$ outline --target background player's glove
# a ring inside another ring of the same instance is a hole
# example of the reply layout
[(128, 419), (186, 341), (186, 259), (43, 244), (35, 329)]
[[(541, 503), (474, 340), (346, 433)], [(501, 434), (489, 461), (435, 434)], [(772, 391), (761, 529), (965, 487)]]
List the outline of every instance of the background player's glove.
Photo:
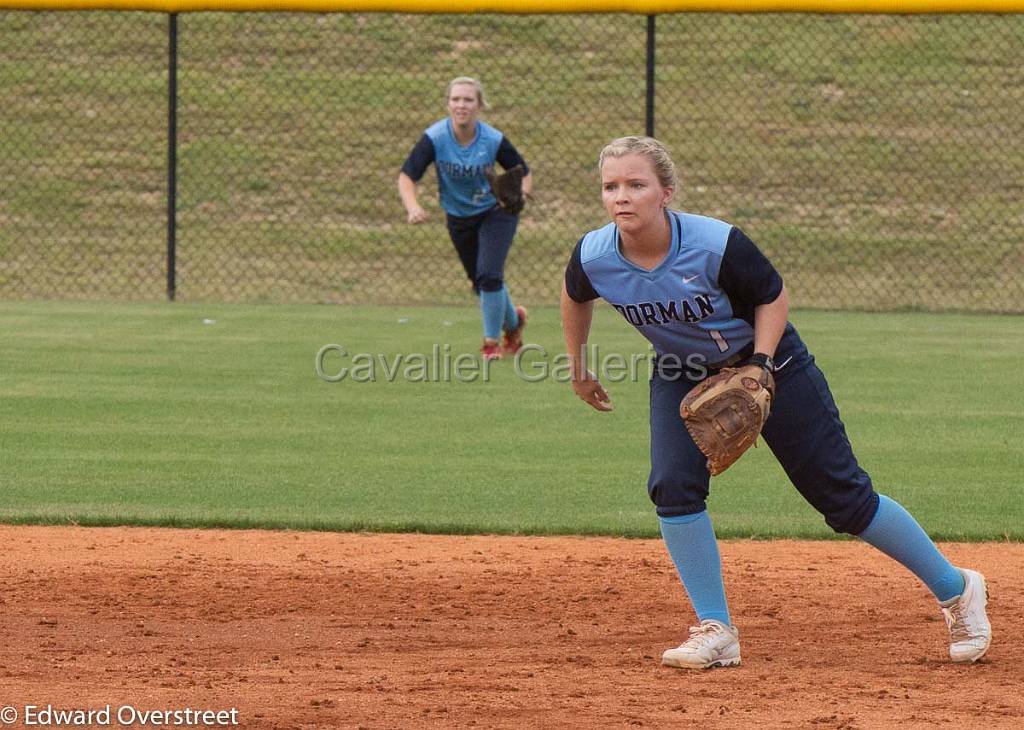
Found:
[(725, 368), (718, 374), (708, 378), (690, 391), (680, 404), (680, 414), (693, 440), (707, 458), (707, 467), (712, 475), (720, 474), (735, 462), (756, 440), (769, 415), (771, 402), (774, 394), (774, 379), (769, 371), (757, 365), (738, 368)]
[(507, 212), (513, 215), (519, 214), (525, 205), (525, 196), (523, 192), (522, 183), (524, 175), (524, 169), (522, 165), (517, 165), (496, 176), (492, 168), (485, 168), (484, 172), (492, 191), (500, 206)]

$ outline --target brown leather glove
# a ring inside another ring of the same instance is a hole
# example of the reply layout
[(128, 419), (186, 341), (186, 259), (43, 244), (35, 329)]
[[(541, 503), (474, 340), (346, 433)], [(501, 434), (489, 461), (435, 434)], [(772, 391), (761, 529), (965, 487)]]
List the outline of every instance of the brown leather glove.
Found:
[(718, 475), (738, 460), (745, 451), (754, 444), (769, 415), (774, 392), (774, 381), (770, 372), (758, 365), (749, 365), (738, 368), (726, 368), (716, 375), (709, 377), (690, 391), (680, 404), (680, 413), (691, 436), (698, 447), (707, 458), (707, 467), (712, 475)]
[(492, 192), (502, 209), (513, 215), (518, 215), (525, 206), (525, 196), (523, 192), (522, 183), (524, 175), (524, 169), (522, 165), (516, 165), (503, 173), (496, 175), (493, 168), (486, 168), (484, 173), (490, 185)]

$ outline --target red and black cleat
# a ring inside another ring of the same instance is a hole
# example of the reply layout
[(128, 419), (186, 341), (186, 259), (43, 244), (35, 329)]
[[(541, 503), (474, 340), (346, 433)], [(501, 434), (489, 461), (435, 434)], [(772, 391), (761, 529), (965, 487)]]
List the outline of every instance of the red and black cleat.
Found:
[(503, 332), (501, 348), (503, 354), (513, 356), (523, 347), (523, 341), (522, 334), (527, 322), (527, 311), (525, 307), (520, 306), (516, 306), (515, 310), (518, 316), (518, 326), (514, 329)]
[(481, 360), (486, 361), (501, 359), (502, 355), (502, 350), (500, 345), (496, 342), (489, 342), (485, 340), (481, 348)]

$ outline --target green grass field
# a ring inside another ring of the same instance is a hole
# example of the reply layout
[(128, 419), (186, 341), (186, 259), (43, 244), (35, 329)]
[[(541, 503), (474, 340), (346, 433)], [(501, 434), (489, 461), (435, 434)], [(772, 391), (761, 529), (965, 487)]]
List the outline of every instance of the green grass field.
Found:
[[(377, 382), (324, 382), (315, 373), (315, 355), (324, 344), (342, 344), (350, 355), (325, 360), (325, 371), (356, 362), (357, 353), (429, 353), (435, 343), (454, 354), (476, 351), (479, 322), (474, 308), (410, 308), (210, 304), (0, 303), (0, 521), (18, 523), (138, 524), (357, 530), (655, 536), (658, 527), (645, 492), (647, 465), (647, 382), (608, 383), (617, 410), (600, 415), (576, 400), (567, 384), (525, 381), (507, 360), (492, 365), (489, 379), (472, 382), (389, 382), (381, 368)], [(858, 455), (881, 490), (902, 501), (937, 538), (977, 540), (1024, 539), (1024, 502), (1020, 495), (1024, 403), (1013, 368), (1024, 354), (1024, 320), (998, 316), (797, 312), (794, 319), (828, 375)], [(831, 533), (791, 487), (766, 448), (755, 449), (714, 483), (709, 507), (721, 536), (829, 538)], [(548, 352), (533, 352), (523, 370), (532, 377), (562, 349), (556, 310), (535, 308), (527, 338)], [(640, 337), (607, 309), (600, 309), (593, 339), (604, 353), (645, 353)]]

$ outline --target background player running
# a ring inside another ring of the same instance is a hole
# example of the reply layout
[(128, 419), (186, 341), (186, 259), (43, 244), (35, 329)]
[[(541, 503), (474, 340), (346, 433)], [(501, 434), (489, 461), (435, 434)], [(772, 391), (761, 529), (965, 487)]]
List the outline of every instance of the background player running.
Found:
[(418, 203), (416, 185), (430, 164), (434, 163), (438, 179), (441, 206), (445, 210), (449, 234), (474, 291), (479, 295), (484, 337), (481, 353), (485, 359), (499, 358), (503, 354), (514, 354), (522, 345), (522, 332), (526, 322), (526, 308), (514, 306), (504, 279), (504, 265), (515, 235), (518, 218), (498, 206), (484, 172), (498, 163), (506, 170), (521, 164), (524, 168), (523, 191), (529, 194), (533, 180), (524, 160), (514, 146), (501, 132), (478, 119), (479, 113), (487, 107), (482, 86), (477, 79), (458, 76), (447, 85), (446, 100), (449, 116), (431, 125), (416, 144), (404, 164), (398, 178), (398, 189), (410, 223), (417, 224), (427, 221), (427, 214)]
[(728, 365), (749, 368), (756, 377), (762, 368), (773, 371), (777, 390), (762, 435), (794, 485), (835, 531), (853, 534), (903, 564), (925, 583), (939, 601), (950, 629), (950, 657), (957, 662), (973, 662), (985, 655), (991, 640), (985, 581), (978, 572), (953, 567), (910, 514), (894, 500), (876, 493), (869, 477), (857, 463), (826, 380), (788, 318), (788, 294), (776, 269), (740, 229), (718, 220), (668, 209), (676, 184), (675, 167), (663, 145), (651, 138), (625, 137), (606, 145), (599, 158), (603, 201), (612, 222), (583, 236), (571, 255), (563, 286), (562, 317), (567, 350), (574, 364), (572, 384), (577, 396), (599, 411), (612, 410), (608, 394), (582, 359), (590, 328), (594, 298), (603, 297), (654, 345), (657, 363), (650, 384), (651, 470), (647, 489), (656, 506), (663, 538), (700, 623), (681, 646), (664, 652), (662, 663), (673, 667), (702, 668), (740, 664), (739, 635), (728, 612), (717, 541), (705, 506), (710, 484), (705, 457), (694, 444), (678, 413), (684, 395), (708, 374)]

